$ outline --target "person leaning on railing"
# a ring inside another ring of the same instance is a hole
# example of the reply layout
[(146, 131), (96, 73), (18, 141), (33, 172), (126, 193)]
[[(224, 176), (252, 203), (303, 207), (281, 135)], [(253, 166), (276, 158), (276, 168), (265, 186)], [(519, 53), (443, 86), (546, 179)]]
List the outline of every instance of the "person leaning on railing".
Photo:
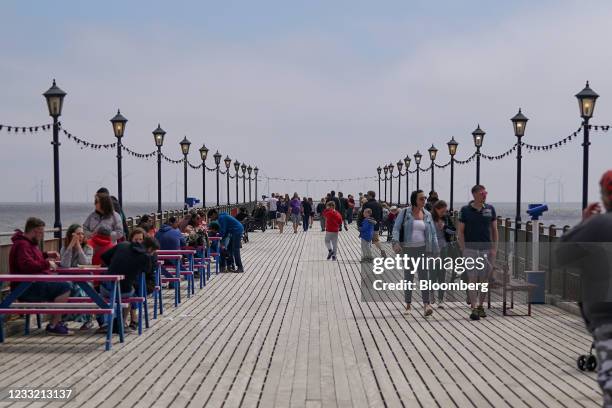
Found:
[[(48, 274), (52, 270), (58, 269), (55, 261), (59, 260), (59, 254), (54, 251), (42, 252), (39, 247), (39, 243), (44, 239), (44, 231), (45, 223), (40, 219), (32, 217), (26, 221), (25, 232), (17, 230), (12, 238), (12, 245), (9, 255), (9, 270), (11, 274)], [(17, 299), (26, 302), (47, 302), (66, 303), (70, 294), (70, 284), (66, 282), (33, 282), (30, 287)], [(46, 328), (46, 332), (51, 335), (68, 335), (72, 334), (61, 321), (61, 315), (49, 315), (50, 322)], [(11, 282), (11, 290), (15, 290), (19, 283)]]

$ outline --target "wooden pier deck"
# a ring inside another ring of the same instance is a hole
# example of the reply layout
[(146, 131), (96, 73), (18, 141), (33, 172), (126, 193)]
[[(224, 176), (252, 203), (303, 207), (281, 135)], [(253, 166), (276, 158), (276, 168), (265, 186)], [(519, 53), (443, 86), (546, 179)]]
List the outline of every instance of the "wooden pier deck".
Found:
[(470, 321), (462, 296), (446, 303), (446, 308), (425, 319), (418, 305), (409, 317), (402, 314), (401, 293), (373, 302), (361, 302), (359, 243), (356, 230), (341, 233), (338, 262), (326, 261), (323, 234), (316, 229), (295, 235), (288, 228), (282, 236), (276, 231), (250, 233), (251, 242), (243, 246), (245, 274), (221, 274), (175, 310), (167, 300), (166, 313), (140, 336), (129, 334), (124, 344), (115, 343), (111, 352), (105, 352), (101, 335), (81, 333), (69, 338), (47, 337), (37, 329), (28, 337), (12, 335), (0, 348), (0, 387), (73, 387), (77, 397), (68, 403), (52, 402), (16, 403), (11, 406), (194, 407), (368, 407), (600, 407), (601, 395), (593, 373), (582, 373), (575, 368), (575, 358), (588, 350), (591, 341), (579, 318), (547, 305), (535, 305), (532, 317), (502, 317), (497, 304), (489, 313), (489, 317), (477, 322)]

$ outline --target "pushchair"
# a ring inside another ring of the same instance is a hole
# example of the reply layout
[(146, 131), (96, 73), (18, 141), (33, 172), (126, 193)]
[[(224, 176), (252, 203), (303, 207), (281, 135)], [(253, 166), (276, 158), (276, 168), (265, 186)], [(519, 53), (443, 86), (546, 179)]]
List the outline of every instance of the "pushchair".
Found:
[(596, 356), (593, 354), (594, 344), (592, 342), (588, 355), (584, 354), (579, 356), (577, 360), (577, 368), (582, 371), (595, 371), (598, 364)]

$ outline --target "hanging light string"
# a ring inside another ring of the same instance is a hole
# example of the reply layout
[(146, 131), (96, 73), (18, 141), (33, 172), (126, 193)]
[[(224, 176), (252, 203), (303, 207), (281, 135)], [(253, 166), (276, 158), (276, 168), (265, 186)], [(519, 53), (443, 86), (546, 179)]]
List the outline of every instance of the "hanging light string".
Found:
[[(560, 140), (556, 142), (545, 145), (533, 145), (522, 142), (522, 146), (526, 148), (529, 151), (545, 151), (560, 147), (577, 138), (579, 133), (583, 128), (581, 125), (576, 131)], [(606, 131), (611, 127), (609, 126), (601, 126), (597, 125), (595, 130), (598, 130), (599, 127)], [(593, 126), (589, 126), (589, 128), (593, 128)]]

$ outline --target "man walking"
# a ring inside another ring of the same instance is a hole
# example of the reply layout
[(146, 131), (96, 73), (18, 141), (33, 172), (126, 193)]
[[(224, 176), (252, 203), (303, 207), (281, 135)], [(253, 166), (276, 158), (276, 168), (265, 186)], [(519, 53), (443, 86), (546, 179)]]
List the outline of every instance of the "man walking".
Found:
[[(459, 219), (458, 242), (465, 258), (486, 258), (485, 268), (481, 269), (475, 268), (467, 271), (469, 283), (489, 283), (490, 266), (495, 265), (498, 237), (496, 214), (494, 207), (486, 202), (487, 193), (485, 187), (481, 185), (475, 185), (471, 190), (474, 199), (460, 210)], [(483, 303), (486, 296), (486, 292), (475, 290), (468, 292), (471, 308), (470, 319), (475, 320), (486, 317)]]

